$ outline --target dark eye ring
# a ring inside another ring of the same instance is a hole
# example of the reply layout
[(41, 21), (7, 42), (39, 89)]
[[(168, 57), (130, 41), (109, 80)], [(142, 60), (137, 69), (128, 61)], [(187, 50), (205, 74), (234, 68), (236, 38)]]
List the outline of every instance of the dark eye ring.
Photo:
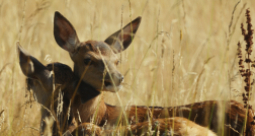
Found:
[(92, 62), (90, 58), (86, 58), (85, 60), (84, 58), (84, 64), (87, 65), (91, 64), (91, 62)]

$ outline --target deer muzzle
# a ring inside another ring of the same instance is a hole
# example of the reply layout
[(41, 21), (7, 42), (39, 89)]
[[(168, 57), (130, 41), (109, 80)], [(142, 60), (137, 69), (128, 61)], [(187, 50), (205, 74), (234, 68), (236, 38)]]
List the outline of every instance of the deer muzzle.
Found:
[(124, 81), (124, 76), (122, 74), (118, 73), (109, 73), (111, 74), (107, 74), (104, 80), (104, 82), (105, 90), (108, 91), (114, 92), (119, 91), (122, 87), (121, 83)]

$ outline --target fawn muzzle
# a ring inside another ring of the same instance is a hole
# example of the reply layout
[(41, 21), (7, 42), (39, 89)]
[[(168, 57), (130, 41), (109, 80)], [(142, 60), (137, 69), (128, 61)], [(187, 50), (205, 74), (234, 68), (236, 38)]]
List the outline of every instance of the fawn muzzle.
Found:
[(115, 92), (120, 90), (122, 87), (122, 85), (121, 85), (124, 79), (124, 76), (122, 74), (115, 72), (113, 73), (108, 73), (105, 77), (104, 81), (104, 85), (107, 92), (108, 91)]

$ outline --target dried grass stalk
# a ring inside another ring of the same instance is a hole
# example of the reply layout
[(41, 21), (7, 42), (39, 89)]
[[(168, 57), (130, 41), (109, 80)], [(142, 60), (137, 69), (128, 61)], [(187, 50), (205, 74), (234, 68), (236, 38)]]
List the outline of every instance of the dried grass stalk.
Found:
[[(238, 55), (237, 53), (239, 60), (239, 71), (242, 76), (244, 79), (245, 84), (244, 87), (245, 92), (241, 95), (243, 96), (244, 107), (247, 108), (247, 116), (251, 113), (253, 114), (252, 111), (252, 107), (249, 101), (251, 97), (252, 86), (254, 83), (253, 75), (251, 71), (253, 67), (254, 69), (255, 67), (255, 61), (251, 59), (252, 51), (253, 40), (252, 42), (253, 35), (253, 31), (251, 21), (250, 12), (248, 8), (246, 11), (246, 16), (247, 22), (246, 20), (247, 25), (247, 29), (246, 31), (242, 22), (241, 27), (242, 35), (244, 36), (244, 40), (246, 44), (245, 53), (245, 58), (243, 61), (243, 55), (241, 49), (241, 45), (239, 41), (238, 44)], [(249, 119), (248, 121), (246, 116), (246, 119), (245, 128), (249, 128), (247, 126), (251, 125), (255, 125), (255, 124), (254, 120), (250, 121)], [(244, 136), (250, 135), (247, 129), (244, 129)], [(244, 65), (243, 63), (244, 61)]]

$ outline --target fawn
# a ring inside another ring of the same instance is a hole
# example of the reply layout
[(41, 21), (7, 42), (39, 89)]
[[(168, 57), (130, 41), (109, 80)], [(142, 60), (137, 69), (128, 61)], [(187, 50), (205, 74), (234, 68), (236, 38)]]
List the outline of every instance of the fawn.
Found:
[[(57, 122), (54, 122), (53, 129), (53, 133), (54, 135), (60, 131), (68, 129), (68, 124), (70, 124), (72, 120), (72, 114), (68, 121), (68, 109), (70, 105), (70, 100), (72, 96), (77, 85), (79, 79), (75, 77), (70, 67), (66, 65), (59, 63), (52, 63), (45, 66), (42, 64), (35, 58), (26, 53), (19, 45), (17, 42), (18, 47), (20, 67), (25, 76), (27, 76), (27, 86), (29, 90), (31, 89), (33, 90), (34, 98), (36, 101), (42, 105), (41, 114), (42, 112), (40, 133), (43, 133), (45, 130), (46, 124), (44, 120), (47, 118), (51, 118), (53, 113), (53, 116)], [(84, 102), (89, 100), (100, 94), (99, 92), (89, 85), (83, 82), (82, 81), (77, 90), (78, 94), (82, 98)], [(59, 102), (60, 97), (62, 97), (63, 106), (63, 110), (57, 111), (58, 106), (60, 106), (62, 102)], [(87, 91), (85, 95), (79, 90)], [(54, 71), (54, 74), (56, 78), (53, 77), (52, 71)], [(55, 90), (53, 87), (53, 83), (55, 83)]]
[[(75, 29), (65, 17), (58, 12), (55, 12), (54, 23), (54, 36), (56, 41), (60, 47), (69, 52), (69, 54), (74, 63), (74, 74), (85, 82), (91, 85), (98, 90), (107, 91), (118, 91), (124, 78), (119, 72), (116, 67), (119, 61), (116, 54), (128, 48), (133, 39), (141, 21), (141, 17), (137, 18), (128, 24), (122, 29), (111, 35), (103, 41), (99, 41), (89, 40), (85, 42), (80, 42)], [(242, 104), (232, 100), (226, 102), (225, 114), (221, 115), (225, 118), (220, 118), (219, 112), (222, 102), (214, 101), (210, 101), (200, 102), (188, 105), (167, 108), (157, 107), (131, 106), (124, 112), (127, 113), (128, 123), (136, 123), (146, 121), (148, 116), (152, 118), (161, 118), (177, 116), (182, 116), (191, 120), (203, 126), (209, 126), (210, 129), (216, 132), (221, 131), (224, 127), (224, 135), (240, 135), (243, 130), (246, 109), (244, 108)], [(106, 122), (112, 125), (116, 124), (119, 119), (122, 118), (122, 112), (120, 107), (112, 106), (105, 103), (100, 95), (99, 95), (85, 103), (78, 100), (74, 101), (74, 105), (73, 109), (75, 118), (79, 115), (75, 112), (79, 111), (82, 122), (88, 122), (95, 112), (97, 112), (96, 120), (98, 125), (102, 125)], [(253, 135), (254, 128), (247, 122), (247, 132)], [(252, 120), (252, 114), (248, 114), (248, 120)], [(223, 128), (219, 126), (224, 125)], [(250, 113), (254, 111), (249, 111)]]
[[(94, 134), (97, 136), (104, 134), (105, 135), (114, 135), (114, 130), (110, 131), (110, 130), (103, 132), (100, 127), (90, 123), (84, 123), (80, 125), (76, 128), (71, 123), (72, 119), (69, 119), (69, 123), (67, 117), (70, 100), (74, 94), (77, 99), (83, 99), (83, 102), (85, 102), (99, 94), (99, 92), (88, 85), (82, 82), (79, 86), (77, 95), (73, 93), (77, 85), (77, 79), (74, 75), (70, 67), (64, 64), (58, 63), (52, 63), (47, 65), (46, 67), (42, 64), (36, 59), (25, 52), (22, 48), (18, 46), (19, 57), (20, 61), (20, 66), (23, 72), (27, 77), (27, 86), (33, 90), (35, 99), (46, 108), (42, 108), (42, 119), (43, 125), (41, 134), (44, 134), (45, 124), (43, 120), (47, 117), (51, 117), (50, 112), (46, 109), (51, 109), (50, 105), (54, 105), (54, 109), (51, 112), (54, 114), (58, 113), (57, 108), (61, 102), (56, 101), (61, 97), (59, 94), (63, 94), (63, 108), (62, 115), (57, 117), (57, 122), (54, 123), (52, 135), (61, 135), (62, 132), (66, 132), (63, 134), (66, 136), (70, 134), (74, 135), (78, 134), (80, 136), (87, 134), (88, 135)], [(130, 126), (130, 130), (126, 127), (119, 130), (124, 132), (125, 135), (139, 135), (146, 134), (148, 130), (153, 131), (156, 133), (165, 134), (163, 133), (173, 134), (177, 136), (184, 136), (182, 135), (190, 136), (195, 135), (202, 136), (206, 135), (211, 136), (216, 136), (213, 132), (190, 121), (184, 118), (174, 118), (153, 120), (151, 123), (147, 121)], [(53, 80), (55, 80), (56, 88), (54, 93), (53, 84), (54, 84)], [(81, 90), (87, 93), (83, 94), (79, 93)], [(49, 100), (54, 97), (53, 101)], [(55, 76), (53, 78), (53, 72)], [(59, 123), (59, 126), (56, 124)]]

